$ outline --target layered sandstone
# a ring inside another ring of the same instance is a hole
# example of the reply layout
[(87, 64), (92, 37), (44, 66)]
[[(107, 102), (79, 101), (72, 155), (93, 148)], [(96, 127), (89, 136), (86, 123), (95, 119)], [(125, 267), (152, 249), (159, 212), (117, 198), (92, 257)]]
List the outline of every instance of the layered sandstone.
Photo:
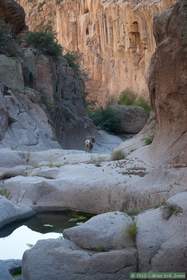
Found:
[(148, 97), (148, 90), (146, 82), (146, 75), (150, 59), (155, 49), (155, 42), (153, 34), (153, 16), (171, 6), (177, 0), (137, 0), (131, 1), (127, 0), (123, 1), (119, 0), (70, 0), (58, 1), (54, 0), (46, 1), (39, 1), (35, 0), (31, 2), (24, 0), (17, 0), (24, 6), (27, 16), (27, 21), (29, 26), (32, 30), (36, 30), (44, 26), (51, 26), (57, 34), (58, 39), (65, 49), (79, 52), (82, 56), (82, 62), (84, 68), (88, 74), (87, 88), (89, 99), (96, 101), (100, 104), (102, 104), (114, 97), (119, 96), (120, 92), (128, 88), (140, 95)]

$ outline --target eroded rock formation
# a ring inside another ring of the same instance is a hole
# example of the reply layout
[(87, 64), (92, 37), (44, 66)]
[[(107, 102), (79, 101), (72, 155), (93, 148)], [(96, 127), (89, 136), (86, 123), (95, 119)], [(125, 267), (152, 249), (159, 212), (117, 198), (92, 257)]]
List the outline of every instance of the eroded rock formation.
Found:
[(19, 5), (13, 0), (1, 0), (0, 3), (0, 18), (5, 20), (7, 22), (12, 26), (14, 31), (17, 33), (21, 31), (26, 27), (25, 22), (25, 13), (22, 7)]
[[(55, 59), (29, 47), (24, 44), (19, 45), (16, 38), (25, 27), (25, 15), (23, 9), (14, 1), (0, 1), (0, 17), (3, 21), (1, 22), (0, 63), (0, 147), (10, 147), (16, 149), (23, 149), (34, 150), (60, 147), (57, 140), (66, 148), (79, 148), (83, 147), (83, 139), (95, 130), (94, 126), (87, 116), (84, 101), (84, 84), (81, 78), (68, 64), (65, 58), (61, 56)], [(12, 32), (7, 26), (12, 25)]]
[(44, 26), (52, 26), (57, 35), (60, 42), (67, 50), (77, 51), (82, 54), (83, 67), (88, 73), (87, 88), (89, 100), (90, 99), (100, 104), (104, 104), (112, 98), (119, 96), (120, 92), (128, 88), (140, 95), (148, 97), (148, 90), (146, 80), (147, 69), (152, 55), (155, 49), (155, 42), (153, 34), (153, 19), (154, 15), (164, 10), (173, 4), (176, 0), (165, 0), (149, 1), (145, 0), (135, 1), (113, 1), (96, 0), (92, 1), (88, 0), (71, 0), (57, 1), (53, 0), (40, 2), (36, 0), (29, 2), (25, 0), (18, 0), (23, 6), (27, 14), (27, 21), (29, 26), (32, 30), (36, 30)]
[(187, 165), (187, 125), (186, 121), (187, 117), (187, 40), (187, 4), (185, 0), (177, 2), (174, 8), (170, 9), (159, 17), (156, 17), (154, 23), (154, 32), (157, 44), (156, 51), (152, 59), (149, 78), (149, 86), (152, 103), (156, 113), (157, 125), (157, 131), (154, 142), (153, 148), (155, 157), (161, 158), (173, 164), (174, 166), (183, 167)]

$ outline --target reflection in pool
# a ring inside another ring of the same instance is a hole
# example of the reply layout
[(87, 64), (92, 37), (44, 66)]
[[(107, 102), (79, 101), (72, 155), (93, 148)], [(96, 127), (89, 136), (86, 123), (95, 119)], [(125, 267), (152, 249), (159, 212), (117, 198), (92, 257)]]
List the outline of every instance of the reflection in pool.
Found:
[(39, 240), (53, 238), (63, 238), (62, 232), (66, 228), (76, 225), (78, 221), (82, 222), (86, 221), (89, 217), (69, 212), (58, 212), (56, 213), (38, 214), (38, 215), (28, 220), (23, 221), (20, 223), (15, 223), (0, 230), (0, 260), (11, 259), (21, 259), (23, 255), (24, 251), (32, 247)]

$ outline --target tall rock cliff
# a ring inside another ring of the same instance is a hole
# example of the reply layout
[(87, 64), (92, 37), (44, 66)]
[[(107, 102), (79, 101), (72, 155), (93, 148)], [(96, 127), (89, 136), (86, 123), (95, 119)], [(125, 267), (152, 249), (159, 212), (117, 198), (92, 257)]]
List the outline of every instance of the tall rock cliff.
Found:
[(45, 54), (40, 51), (29, 46), (25, 40), (25, 23), (25, 14), (22, 8), (13, 0), (0, 1), (0, 102), (0, 147), (10, 147), (15, 149), (38, 150), (60, 147), (59, 142), (63, 147), (70, 148), (81, 148), (85, 137), (95, 131), (93, 124), (87, 116), (84, 101), (84, 84), (80, 76), (68, 63), (66, 59), (62, 56), (55, 57)]
[(157, 122), (157, 132), (153, 144), (154, 158), (158, 157), (169, 161), (173, 166), (184, 167), (187, 165), (187, 85), (187, 0), (180, 0), (174, 7), (163, 13), (160, 17), (156, 17), (154, 23), (154, 32), (157, 44), (156, 51), (152, 59), (149, 77), (149, 86), (152, 104), (155, 110)]
[(89, 99), (96, 101), (100, 104), (105, 104), (110, 98), (119, 96), (120, 92), (128, 88), (132, 89), (136, 93), (148, 97), (148, 90), (146, 80), (146, 75), (150, 60), (155, 48), (155, 42), (153, 34), (153, 19), (154, 15), (161, 12), (171, 6), (177, 0), (116, 0), (57, 0), (39, 1), (35, 0), (31, 1), (22, 0), (18, 0), (20, 4), (24, 7), (27, 15), (27, 21), (29, 26), (32, 30), (36, 30), (44, 26), (48, 27), (51, 26), (57, 34), (59, 42), (63, 45), (65, 49), (79, 52), (82, 56), (83, 67), (88, 72), (87, 89)]

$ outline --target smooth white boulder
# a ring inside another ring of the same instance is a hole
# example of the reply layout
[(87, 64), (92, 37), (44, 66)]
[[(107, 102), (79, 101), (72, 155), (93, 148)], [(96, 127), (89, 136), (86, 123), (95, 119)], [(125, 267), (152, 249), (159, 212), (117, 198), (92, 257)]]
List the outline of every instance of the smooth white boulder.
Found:
[(136, 249), (131, 248), (122, 250), (115, 250), (108, 252), (98, 252), (83, 250), (78, 247), (73, 243), (67, 240), (57, 240), (53, 240), (39, 241), (32, 249), (25, 252), (23, 258), (23, 280), (40, 280), (42, 279), (59, 280), (117, 280), (121, 279), (128, 280), (130, 272), (136, 271), (137, 257)]
[(134, 245), (133, 239), (129, 232), (130, 228), (133, 224), (133, 221), (131, 217), (124, 213), (118, 212), (111, 212), (95, 216), (85, 223), (78, 226), (67, 229), (63, 231), (64, 237), (74, 242), (78, 246), (85, 249), (107, 251), (117, 249), (122, 249), (124, 248), (133, 247)]
[[(186, 216), (187, 199), (185, 203), (182, 198), (182, 194), (185, 200), (187, 193), (181, 193), (171, 198), (166, 202), (166, 206), (157, 209), (149, 210), (137, 216), (137, 247), (139, 259), (139, 265), (140, 271), (166, 271), (164, 272), (173, 271), (187, 271), (187, 258), (186, 260), (187, 252), (187, 214)], [(166, 218), (163, 212), (165, 207), (168, 207), (171, 212)], [(171, 202), (175, 202), (175, 207), (173, 203), (171, 208)], [(182, 210), (182, 211), (178, 209), (179, 204)]]

